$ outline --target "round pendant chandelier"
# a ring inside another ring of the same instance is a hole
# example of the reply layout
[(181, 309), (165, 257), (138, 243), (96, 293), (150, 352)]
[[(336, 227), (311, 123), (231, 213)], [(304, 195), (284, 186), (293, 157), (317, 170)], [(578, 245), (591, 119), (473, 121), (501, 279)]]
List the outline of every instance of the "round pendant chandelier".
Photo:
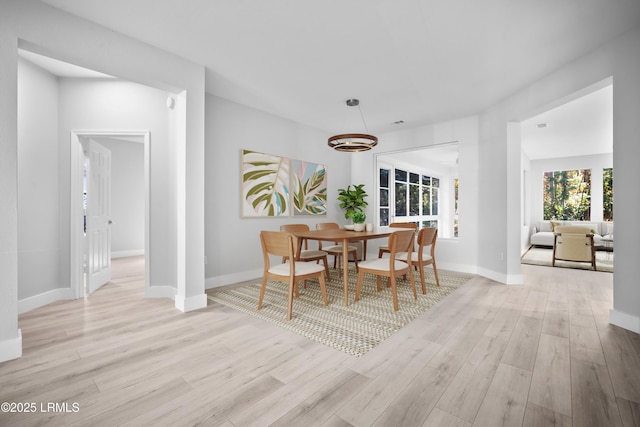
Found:
[[(365, 133), (346, 133), (332, 136), (328, 140), (328, 146), (338, 151), (345, 152), (360, 152), (369, 150), (376, 146), (378, 142), (378, 137)], [(359, 99), (350, 99), (346, 101), (346, 105), (350, 107), (357, 107), (366, 133), (367, 132), (366, 123), (359, 107)]]

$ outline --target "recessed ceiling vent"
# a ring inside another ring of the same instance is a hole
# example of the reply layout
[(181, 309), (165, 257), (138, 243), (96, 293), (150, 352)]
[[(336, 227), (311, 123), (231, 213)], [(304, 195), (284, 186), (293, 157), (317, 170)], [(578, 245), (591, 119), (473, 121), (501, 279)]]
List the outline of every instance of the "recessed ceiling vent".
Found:
[(549, 125), (549, 123), (539, 123), (535, 126), (538, 126), (536, 127), (540, 129), (547, 128)]

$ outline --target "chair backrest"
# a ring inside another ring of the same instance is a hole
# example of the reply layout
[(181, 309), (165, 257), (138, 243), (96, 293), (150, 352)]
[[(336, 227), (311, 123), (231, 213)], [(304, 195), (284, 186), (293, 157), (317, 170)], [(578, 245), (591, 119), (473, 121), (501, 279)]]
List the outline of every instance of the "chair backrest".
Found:
[[(310, 229), (308, 225), (304, 224), (285, 224), (280, 226), (280, 231), (286, 232), (309, 231)], [(303, 245), (302, 249), (307, 251), (308, 247), (308, 243), (307, 239), (303, 239)], [(294, 247), (296, 251), (298, 246), (297, 237), (294, 236)]]
[(586, 234), (584, 235), (595, 234), (589, 227), (581, 226), (557, 226), (553, 229), (555, 234), (561, 234), (565, 233), (572, 234)]
[(389, 240), (389, 247), (391, 255), (390, 258), (391, 260), (395, 260), (395, 254), (398, 252), (408, 252), (409, 260), (413, 249), (413, 244), (415, 237), (415, 230), (403, 230), (401, 231), (397, 231), (390, 235)]
[(426, 227), (428, 228), (423, 228), (419, 231), (417, 241), (418, 239), (419, 251), (422, 252), (423, 248), (430, 245), (431, 247), (431, 255), (433, 256), (437, 239), (437, 235), (438, 229), (434, 227)]
[(338, 224), (334, 222), (327, 222), (325, 223), (320, 223), (316, 225), (316, 229), (319, 230), (325, 230), (338, 229), (340, 228), (339, 224)]
[(417, 229), (417, 225), (416, 223), (400, 222), (394, 222), (389, 225), (389, 227), (398, 228), (407, 228), (416, 230)]
[(261, 231), (260, 236), (264, 259), (265, 267), (270, 265), (269, 255), (273, 255), (281, 257), (289, 257), (289, 259), (294, 259), (294, 236), (288, 232), (274, 231)]

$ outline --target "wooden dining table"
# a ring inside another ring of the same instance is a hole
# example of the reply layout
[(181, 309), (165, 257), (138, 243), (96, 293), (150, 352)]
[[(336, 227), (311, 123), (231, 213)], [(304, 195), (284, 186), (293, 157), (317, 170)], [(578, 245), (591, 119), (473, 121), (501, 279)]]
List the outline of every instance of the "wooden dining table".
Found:
[(318, 230), (300, 231), (292, 232), (298, 239), (298, 246), (297, 253), (300, 253), (302, 246), (303, 239), (322, 241), (338, 242), (342, 243), (343, 255), (343, 272), (344, 294), (344, 305), (348, 306), (349, 301), (348, 292), (349, 277), (348, 270), (348, 250), (349, 242), (388, 237), (396, 230), (378, 230), (357, 232), (344, 229), (333, 229), (329, 230)]

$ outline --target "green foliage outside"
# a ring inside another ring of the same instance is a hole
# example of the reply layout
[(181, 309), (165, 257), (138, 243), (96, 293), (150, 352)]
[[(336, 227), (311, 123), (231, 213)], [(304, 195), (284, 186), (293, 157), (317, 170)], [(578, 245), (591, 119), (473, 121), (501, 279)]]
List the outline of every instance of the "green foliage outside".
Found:
[(613, 221), (613, 168), (605, 168), (603, 171), (603, 219), (606, 221)]
[(591, 216), (590, 214), (591, 190), (591, 169), (576, 170), (545, 172), (543, 182), (543, 199), (544, 220), (550, 220), (555, 219), (564, 220), (589, 221)]

